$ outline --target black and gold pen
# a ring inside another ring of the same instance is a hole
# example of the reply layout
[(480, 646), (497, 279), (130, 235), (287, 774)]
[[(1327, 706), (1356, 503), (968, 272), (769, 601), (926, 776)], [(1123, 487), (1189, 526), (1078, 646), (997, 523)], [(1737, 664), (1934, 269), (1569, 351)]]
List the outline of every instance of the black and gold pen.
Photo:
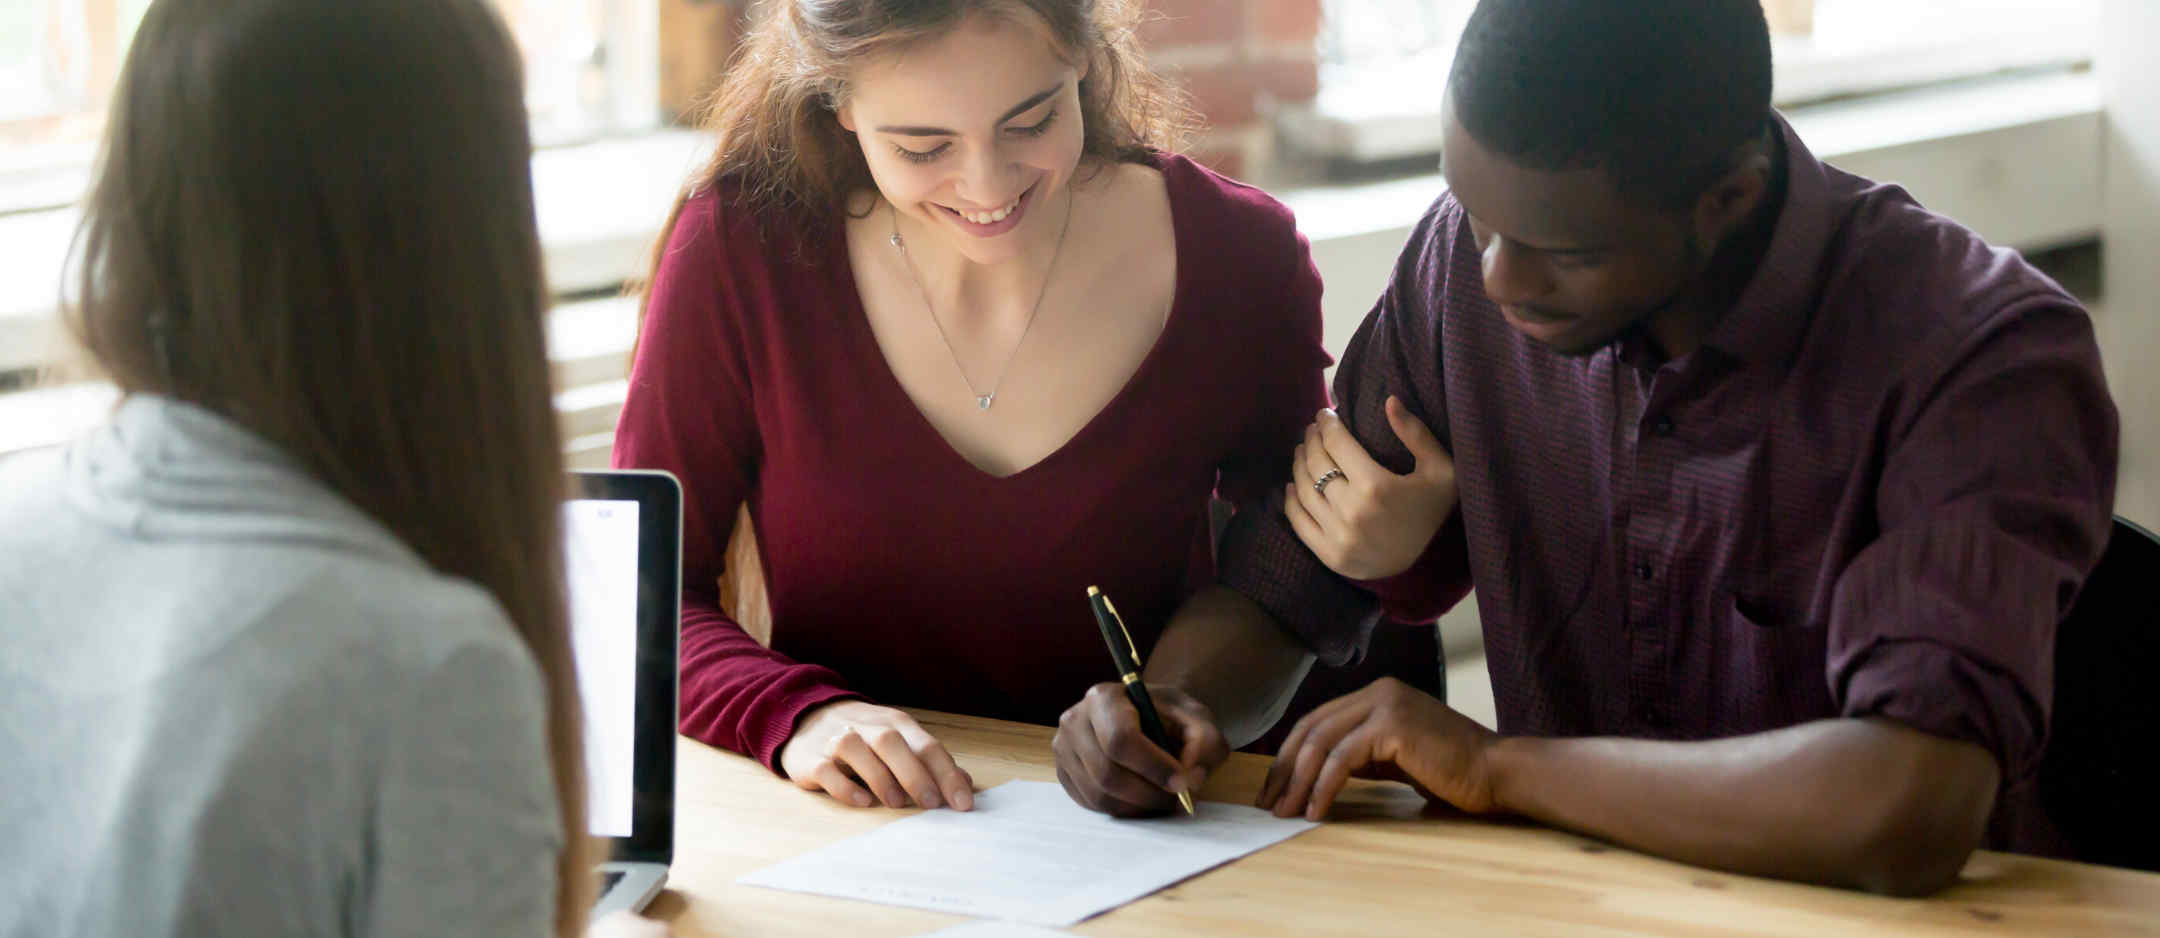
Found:
[[(1176, 752), (1140, 676), (1141, 660), (1129, 633), (1108, 597), (1095, 586), (1089, 586), (1088, 593), (1090, 605), (1128, 696), (1137, 711), (1141, 728), (1147, 737), (1164, 751), (1175, 756)], [(1195, 806), (1190, 793), (1181, 791), (1175, 794), (1187, 815), (1195, 814)]]

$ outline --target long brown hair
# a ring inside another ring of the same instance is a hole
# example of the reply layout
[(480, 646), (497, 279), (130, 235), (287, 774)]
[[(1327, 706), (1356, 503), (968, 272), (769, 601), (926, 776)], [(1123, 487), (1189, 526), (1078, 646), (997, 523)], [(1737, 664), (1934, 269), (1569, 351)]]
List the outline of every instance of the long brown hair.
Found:
[(733, 56), (722, 85), (703, 107), (698, 125), (718, 135), (714, 155), (688, 182), (665, 223), (654, 256), (654, 272), (686, 200), (728, 178), (739, 180), (749, 208), (760, 218), (781, 218), (806, 231), (830, 224), (847, 196), (875, 185), (856, 140), (838, 121), (835, 110), (846, 101), (850, 71), (870, 56), (944, 34), (978, 13), (1044, 26), (1051, 41), (1071, 60), (1089, 65), (1078, 91), (1084, 130), (1082, 160), (1097, 165), (1139, 159), (1151, 150), (1176, 148), (1196, 124), (1185, 95), (1147, 66), (1134, 33), (1141, 14), (1138, 0), (759, 0), (751, 12), (752, 26)]
[(157, 0), (146, 13), (124, 65), (79, 243), (83, 275), (68, 317), (76, 338), (123, 392), (160, 394), (221, 413), (275, 443), (323, 482), (387, 527), (438, 571), (473, 581), (493, 594), (541, 665), (548, 691), (548, 735), (566, 842), (559, 871), (558, 932), (581, 933), (592, 893), (577, 691), (569, 644), (559, 525), (564, 476), (543, 331), (547, 300), (533, 208), (520, 61), (506, 29), (482, 0)]

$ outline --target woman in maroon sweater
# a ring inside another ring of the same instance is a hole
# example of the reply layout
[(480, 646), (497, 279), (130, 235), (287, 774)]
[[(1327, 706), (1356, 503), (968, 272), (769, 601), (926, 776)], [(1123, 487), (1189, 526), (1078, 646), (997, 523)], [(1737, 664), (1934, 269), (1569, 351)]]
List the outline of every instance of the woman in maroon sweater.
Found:
[[(710, 116), (719, 149), (677, 207), (655, 269), (614, 462), (672, 470), (686, 485), (681, 728), (692, 736), (757, 758), (806, 787), (858, 804), (971, 807), (970, 780), (924, 729), (885, 702), (1046, 723), (1110, 670), (1085, 598), (1091, 584), (1116, 598), (1144, 651), (1182, 600), (1212, 579), (1210, 496), (1246, 509), (1286, 483), (1290, 453), (1325, 398), (1319, 279), (1289, 213), (1269, 196), (1163, 151), (1183, 112), (1138, 56), (1121, 0), (775, 0), (767, 5)], [(720, 606), (717, 584), (739, 506), (753, 519), (773, 618), (771, 648), (758, 644)], [(1426, 688), (1438, 680), (1430, 629), (1403, 638), (1422, 650), (1375, 649)], [(1375, 672), (1332, 676), (1315, 699), (1356, 687)]]

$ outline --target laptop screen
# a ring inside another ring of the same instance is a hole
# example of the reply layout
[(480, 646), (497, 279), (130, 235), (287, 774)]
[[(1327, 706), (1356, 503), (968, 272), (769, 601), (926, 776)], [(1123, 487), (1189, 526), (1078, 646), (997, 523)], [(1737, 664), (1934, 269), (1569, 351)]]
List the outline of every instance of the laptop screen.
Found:
[(638, 648), (639, 502), (632, 500), (572, 499), (565, 506), (566, 567), (574, 657), (583, 706), (590, 834), (603, 837), (630, 837), (633, 830)]

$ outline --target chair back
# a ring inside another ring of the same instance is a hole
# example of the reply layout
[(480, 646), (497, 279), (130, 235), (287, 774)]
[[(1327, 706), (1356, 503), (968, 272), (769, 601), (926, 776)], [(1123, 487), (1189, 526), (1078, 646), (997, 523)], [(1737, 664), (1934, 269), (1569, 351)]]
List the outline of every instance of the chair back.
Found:
[(2045, 810), (2084, 861), (2160, 872), (2160, 756), (2153, 751), (2160, 743), (2160, 537), (2126, 520), (2116, 518), (2108, 547), (2058, 632), (2050, 738), (2039, 769), (2040, 796)]

